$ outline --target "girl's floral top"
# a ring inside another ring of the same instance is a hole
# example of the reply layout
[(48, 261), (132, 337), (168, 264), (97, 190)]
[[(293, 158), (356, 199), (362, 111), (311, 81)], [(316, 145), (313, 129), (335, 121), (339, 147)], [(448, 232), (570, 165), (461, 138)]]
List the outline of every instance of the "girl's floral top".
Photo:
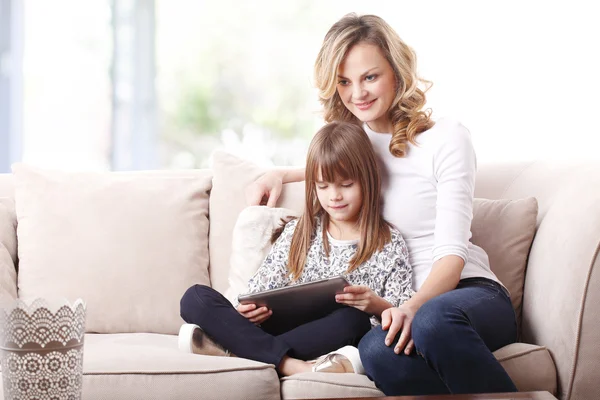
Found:
[[(412, 269), (409, 262), (408, 251), (404, 240), (398, 230), (391, 228), (391, 241), (380, 250), (373, 253), (370, 259), (351, 272), (347, 272), (350, 260), (357, 250), (358, 240), (336, 240), (328, 234), (330, 249), (329, 257), (326, 257), (322, 239), (322, 224), (319, 217), (317, 223), (316, 232), (307, 256), (306, 263), (300, 278), (293, 283), (287, 269), (289, 252), (293, 234), (297, 225), (297, 220), (292, 220), (286, 225), (282, 234), (276, 241), (263, 263), (248, 283), (249, 292), (253, 293), (343, 275), (351, 285), (361, 285), (368, 286), (374, 293), (388, 301), (394, 306), (398, 306), (408, 300), (414, 293), (412, 286)], [(377, 319), (372, 318), (372, 325), (380, 324)]]

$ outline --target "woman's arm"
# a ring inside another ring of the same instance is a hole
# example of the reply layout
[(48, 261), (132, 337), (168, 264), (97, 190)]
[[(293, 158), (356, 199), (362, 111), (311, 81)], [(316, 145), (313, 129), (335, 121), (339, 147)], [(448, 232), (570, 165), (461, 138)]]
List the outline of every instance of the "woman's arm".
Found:
[(453, 255), (448, 255), (435, 262), (430, 273), (417, 293), (409, 300), (397, 307), (389, 308), (382, 312), (381, 320), (382, 322), (382, 329), (388, 331), (385, 340), (385, 345), (390, 346), (397, 335), (400, 331), (400, 336), (393, 350), (398, 354), (402, 351), (408, 355), (413, 351), (414, 344), (411, 334), (412, 321), (419, 308), (429, 300), (437, 296), (454, 289), (459, 282), (461, 273), (464, 266), (464, 261), (461, 257)]
[(461, 257), (453, 255), (449, 255), (440, 259), (433, 264), (432, 270), (419, 290), (413, 297), (404, 304), (415, 312), (425, 303), (429, 300), (439, 295), (454, 289), (458, 284), (464, 265), (464, 261)]
[(382, 315), (382, 329), (388, 329), (386, 344), (390, 345), (398, 332), (402, 332), (395, 348), (396, 353), (404, 349), (408, 355), (414, 347), (410, 330), (414, 316), (421, 306), (434, 297), (454, 289), (457, 285), (468, 256), (468, 245), (471, 234), (470, 230), (476, 169), (476, 158), (469, 131), (462, 125), (454, 123), (445, 133), (433, 153), (434, 176), (437, 182), (436, 218), (434, 235), (435, 241), (432, 251), (432, 269), (415, 296), (397, 309), (386, 310)]
[(476, 158), (469, 131), (459, 123), (453, 122), (434, 151), (434, 174), (437, 184), (436, 215), (434, 237), (434, 246), (432, 250), (432, 268), (430, 273), (416, 295), (409, 301), (409, 305), (416, 310), (428, 300), (455, 288), (458, 283), (468, 256), (468, 247), (471, 234), (470, 230), (473, 211), (472, 207), (474, 192), (476, 169)]
[(282, 183), (300, 182), (305, 180), (305, 167), (294, 167), (282, 169)]
[(265, 204), (269, 207), (274, 207), (281, 193), (283, 184), (287, 183), (304, 181), (305, 177), (305, 167), (287, 167), (275, 169), (264, 174), (252, 183), (246, 189), (246, 199), (248, 206)]

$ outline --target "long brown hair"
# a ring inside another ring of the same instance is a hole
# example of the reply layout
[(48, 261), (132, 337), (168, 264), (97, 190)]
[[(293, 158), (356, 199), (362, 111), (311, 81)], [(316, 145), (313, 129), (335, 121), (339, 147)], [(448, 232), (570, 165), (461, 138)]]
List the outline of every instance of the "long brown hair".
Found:
[(336, 179), (352, 180), (359, 185), (362, 192), (363, 204), (359, 212), (358, 221), (360, 236), (357, 252), (350, 261), (348, 272), (353, 271), (370, 258), (375, 251), (380, 249), (391, 240), (390, 226), (382, 217), (382, 204), (380, 195), (381, 181), (378, 165), (372, 145), (367, 135), (359, 125), (341, 121), (330, 123), (321, 128), (312, 139), (308, 151), (306, 166), (305, 189), (305, 211), (299, 219), (292, 239), (288, 263), (288, 270), (294, 280), (298, 279), (302, 274), (308, 252), (316, 233), (316, 219), (321, 218), (323, 230), (323, 243), (326, 255), (329, 256), (329, 242), (327, 236), (329, 216), (322, 207), (317, 197), (316, 186), (320, 172), (323, 181), (335, 183)]
[[(372, 15), (359, 16), (354, 13), (346, 15), (332, 26), (327, 33), (315, 63), (314, 72), (315, 83), (319, 91), (319, 99), (324, 108), (324, 119), (328, 122), (339, 120), (360, 124), (360, 122), (344, 105), (337, 91), (338, 69), (350, 50), (358, 43), (367, 43), (377, 46), (394, 70), (397, 92), (389, 111), (389, 116), (393, 126), (392, 138), (389, 147), (391, 154), (399, 158), (406, 155), (407, 141), (416, 144), (416, 135), (434, 126), (430, 109), (422, 110), (426, 102), (425, 92), (431, 87), (431, 82), (418, 78), (415, 53), (382, 18)], [(419, 85), (425, 85), (423, 90)]]

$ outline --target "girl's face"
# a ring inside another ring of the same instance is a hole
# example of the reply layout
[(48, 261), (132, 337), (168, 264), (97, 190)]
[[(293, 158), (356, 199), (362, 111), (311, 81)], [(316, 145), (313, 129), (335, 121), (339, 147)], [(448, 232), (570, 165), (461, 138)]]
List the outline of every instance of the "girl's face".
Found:
[(346, 180), (338, 179), (334, 182), (324, 182), (322, 176), (319, 172), (319, 176), (315, 184), (318, 200), (323, 208), (329, 215), (331, 221), (340, 223), (347, 222), (355, 223), (358, 219), (362, 204), (362, 191), (359, 183), (353, 180)]
[(358, 43), (350, 49), (338, 70), (338, 80), (337, 91), (345, 107), (362, 122), (366, 122), (370, 129), (383, 133), (391, 133), (393, 128), (388, 112), (396, 95), (396, 81), (394, 71), (377, 46), (366, 43)]

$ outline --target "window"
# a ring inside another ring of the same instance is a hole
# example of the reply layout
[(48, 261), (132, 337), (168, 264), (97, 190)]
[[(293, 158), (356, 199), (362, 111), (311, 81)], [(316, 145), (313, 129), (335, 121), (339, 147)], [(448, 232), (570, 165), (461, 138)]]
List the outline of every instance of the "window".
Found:
[(53, 0), (0, 0), (0, 172), (9, 170), (10, 163), (20, 159), (44, 167), (81, 170), (185, 168), (207, 167), (212, 150), (222, 148), (266, 166), (303, 164), (308, 141), (323, 122), (312, 79), (313, 63), (328, 27), (347, 12), (372, 13), (384, 17), (417, 52), (420, 74), (435, 84), (427, 96), (435, 117), (451, 115), (470, 128), (480, 162), (548, 158), (595, 158), (600, 136), (590, 133), (589, 117), (600, 107), (600, 60), (595, 49), (600, 30), (589, 2), (576, 1), (569, 5), (539, 1), (491, 3), (472, 0), (407, 2), (340, 0), (259, 0), (251, 2), (235, 0)]
[(21, 152), (22, 115), (21, 111), (22, 103), (22, 8), (20, 3), (13, 0), (0, 0), (0, 173), (9, 172), (11, 163), (19, 160)]
[(42, 0), (24, 1), (23, 70), (24, 93), (23, 114), (23, 161), (51, 168), (109, 170), (111, 112), (111, 91), (110, 66), (112, 43), (110, 4), (105, 0), (54, 0), (50, 2)]
[(166, 167), (206, 167), (211, 151), (219, 147), (251, 159), (260, 164), (303, 164), (309, 139), (322, 123), (316, 93), (312, 84), (312, 69), (314, 60), (329, 21), (322, 17), (323, 11), (328, 9), (325, 2), (310, 1), (294, 2), (271, 1), (245, 2), (229, 0), (193, 2), (182, 0), (157, 0), (157, 85), (160, 115), (161, 164)]

